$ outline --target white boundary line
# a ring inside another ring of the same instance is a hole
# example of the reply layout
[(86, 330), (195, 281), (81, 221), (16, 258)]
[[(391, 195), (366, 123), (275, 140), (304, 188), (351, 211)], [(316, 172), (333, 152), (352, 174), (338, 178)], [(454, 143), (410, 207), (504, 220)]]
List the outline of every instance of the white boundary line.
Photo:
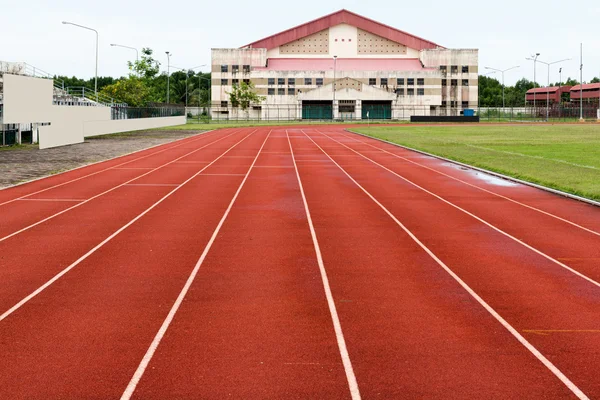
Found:
[(364, 158), (374, 164), (389, 172), (408, 183), (449, 205), (466, 214), (505, 236), (522, 245), (532, 251), (552, 262), (585, 280), (597, 287), (600, 287), (600, 283), (574, 269), (530, 245), (510, 234), (495, 226), (483, 219), (457, 205), (434, 193), (426, 189), (379, 163), (362, 154), (340, 142), (317, 130), (315, 130), (323, 136), (359, 154)]
[(363, 134), (350, 129), (344, 129), (348, 132), (386, 143), (418, 153), (439, 159), (485, 173), (507, 180), (519, 183), (565, 197), (583, 202), (595, 206), (600, 206), (600, 202), (565, 192), (523, 180), (499, 173), (474, 166), (457, 161), (420, 150), (419, 150), (378, 138)]
[[(600, 236), (600, 232), (595, 231), (556, 215), (526, 204), (508, 197), (481, 187), (463, 180), (430, 167), (386, 150), (373, 145), (367, 142), (361, 141), (355, 138), (339, 133), (344, 137), (348, 138), (362, 144), (370, 146), (383, 152), (421, 167), (467, 185), (498, 197), (538, 212), (546, 215), (581, 229), (598, 236)], [(365, 153), (364, 151), (360, 153)]]
[(271, 129), (262, 144), (258, 152), (223, 215), (186, 282), (164, 321), (154, 338), (132, 377), (128, 385), (122, 395), (120, 400), (127, 400), (131, 398), (148, 365), (183, 301), (209, 251), (235, 202), (256, 162), (263, 148), (271, 133)]
[[(234, 132), (229, 134), (181, 156), (176, 159), (159, 166), (143, 174), (129, 180), (91, 197), (79, 203), (54, 214), (16, 231), (6, 236), (0, 238), (0, 243), (8, 239), (34, 227), (78, 207), (119, 188), (127, 185), (136, 180), (152, 173), (168, 165), (173, 163), (182, 158), (186, 157), (211, 145), (231, 136), (238, 132)], [(24, 200), (26, 199), (20, 198), (15, 200)]]
[(225, 154), (230, 151), (236, 146), (242, 142), (256, 131), (256, 129), (229, 148), (212, 162), (212, 163), (204, 167), (191, 177), (165, 195), (151, 206), (124, 225), (78, 259), (53, 277), (33, 292), (24, 298), (0, 316), (0, 322), (16, 311), (67, 273), (123, 231), (141, 218), (169, 197), (211, 165), (217, 161)]
[[(566, 386), (581, 400), (590, 400), (587, 396), (549, 360), (529, 342), (513, 327), (488, 304), (439, 258), (424, 244), (405, 226), (382, 204), (369, 192), (362, 186), (345, 170), (333, 159), (329, 157), (331, 161), (339, 167), (342, 172), (374, 202), (406, 233), (439, 265), (456, 281), (483, 307), (528, 350), (554, 374)], [(311, 137), (307, 135), (316, 146), (325, 154), (327, 154)]]
[(0, 188), (0, 191), (20, 186), (48, 178), (57, 176), (94, 165), (114, 160), (123, 157), (162, 146), (165, 146), (176, 142), (177, 144), (150, 154), (125, 162), (114, 167), (111, 167), (61, 183), (17, 198), (0, 203), (0, 206), (10, 203), (17, 200), (49, 190), (58, 187), (89, 177), (114, 168), (123, 165), (149, 157), (153, 155), (159, 154), (170, 149), (180, 147), (188, 142), (177, 143), (189, 139), (192, 143), (205, 137), (204, 135), (215, 131), (213, 130), (197, 133), (196, 135), (175, 140), (171, 142), (158, 144), (153, 146), (99, 161), (90, 163), (54, 174), (44, 176), (9, 186)]
[(295, 172), (298, 182), (305, 210), (317, 260), (325, 292), (328, 305), (336, 336), (338, 347), (343, 364), (351, 395), (353, 400), (360, 400), (361, 396), (345, 341), (341, 325), (325, 268), (320, 248), (305, 194), (295, 158), (292, 145), (288, 134), (287, 138), (291, 153), (291, 156), (294, 163)]

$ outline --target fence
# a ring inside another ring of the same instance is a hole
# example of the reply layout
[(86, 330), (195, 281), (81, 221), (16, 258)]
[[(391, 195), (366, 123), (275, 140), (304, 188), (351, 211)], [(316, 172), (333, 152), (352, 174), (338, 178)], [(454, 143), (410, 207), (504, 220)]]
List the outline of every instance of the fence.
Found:
[(598, 115), (596, 106), (592, 105), (586, 105), (581, 109), (577, 106), (554, 105), (549, 107), (518, 107), (512, 108), (508, 107), (504, 108), (500, 107), (496, 108), (489, 107), (477, 109), (477, 114), (481, 121), (516, 122), (529, 122), (544, 121), (565, 122), (575, 121), (579, 120), (582, 113), (584, 119), (596, 120)]
[(113, 106), (111, 109), (111, 119), (114, 120), (133, 119), (166, 117), (179, 116), (185, 116), (185, 111), (184, 107), (133, 107)]

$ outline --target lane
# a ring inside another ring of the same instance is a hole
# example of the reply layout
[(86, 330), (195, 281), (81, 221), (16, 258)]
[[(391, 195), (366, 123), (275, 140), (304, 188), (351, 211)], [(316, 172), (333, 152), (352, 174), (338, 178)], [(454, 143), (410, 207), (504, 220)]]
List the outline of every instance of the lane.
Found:
[[(222, 140), (209, 147), (188, 156), (193, 160), (207, 160), (200, 163), (183, 164), (187, 167), (174, 166), (162, 169), (148, 176), (153, 178), (159, 186), (124, 186), (92, 202), (83, 205), (77, 209), (59, 216), (0, 243), (0, 250), (2, 265), (0, 269), (0, 320), (5, 317), (5, 312), (57, 275), (81, 261), (81, 257), (93, 251), (109, 237), (140, 216), (161, 199), (171, 193), (200, 171), (205, 169), (207, 173), (213, 162), (234, 146), (252, 135), (254, 130), (246, 130), (231, 136), (225, 135)], [(176, 187), (163, 185), (165, 177), (175, 173), (182, 180), (178, 182)]]
[(327, 304), (291, 155), (284, 129), (272, 133), (216, 238), (185, 298), (133, 394), (133, 398), (195, 398), (200, 393), (203, 398), (347, 398), (351, 397)]
[[(63, 186), (41, 193), (25, 197), (11, 204), (11, 212), (13, 216), (4, 220), (0, 224), (0, 243), (21, 233), (90, 202), (94, 201), (130, 183), (136, 182), (154, 173), (174, 164), (223, 140), (238, 133), (233, 132), (227, 134), (214, 137), (210, 140), (191, 144), (179, 149), (177, 154), (162, 155), (160, 160), (151, 159), (137, 160), (136, 163), (143, 162), (148, 166), (143, 167), (123, 168), (118, 168), (105, 171), (102, 175), (94, 177), (94, 182), (86, 181), (80, 181), (73, 185)], [(38, 207), (39, 202), (57, 203), (51, 213), (47, 213), (46, 207)], [(96, 192), (100, 186), (104, 191)]]
[[(207, 175), (200, 174), (186, 184), (47, 289), (0, 323), (0, 398), (14, 399), (25, 398), (118, 398), (127, 385), (140, 360), (176, 299), (243, 177)], [(245, 151), (257, 151), (267, 134), (258, 131), (227, 154), (239, 154)], [(248, 169), (251, 159), (237, 159), (237, 164)], [(216, 170), (225, 159), (221, 159), (213, 165)]]
[(28, 183), (7, 188), (0, 190), (0, 207), (12, 204), (18, 199), (44, 193), (53, 189), (75, 184), (79, 182), (84, 183), (79, 187), (93, 187), (89, 181), (85, 182), (80, 182), (90, 178), (94, 179), (114, 168), (123, 168), (128, 167), (130, 163), (151, 158), (162, 159), (167, 159), (170, 157), (169, 153), (174, 152), (181, 151), (183, 147), (197, 144), (197, 143), (208, 140), (211, 136), (215, 135), (215, 131), (196, 135), (169, 143), (153, 147), (100, 162), (77, 168), (58, 174), (33, 181)]
[[(356, 154), (397, 174), (399, 178), (407, 180), (437, 196), (443, 201), (447, 201), (467, 214), (484, 222), (550, 257), (561, 267), (573, 269), (575, 273), (580, 273), (584, 279), (589, 279), (600, 287), (600, 237), (600, 233), (583, 229), (547, 215), (495, 196), (470, 186), (460, 187), (456, 182), (443, 175), (437, 174), (430, 170), (415, 167), (412, 163), (399, 162), (389, 154), (376, 151), (366, 150), (363, 144), (355, 144), (353, 140), (343, 135), (333, 136), (328, 133), (317, 131)], [(588, 216), (600, 218), (600, 208), (590, 206)], [(569, 199), (570, 203), (579, 203)], [(556, 196), (557, 200), (566, 201)], [(525, 185), (514, 185), (519, 188)]]
[[(466, 169), (464, 167), (406, 149), (368, 137), (344, 131), (338, 128), (319, 129), (327, 133), (345, 137), (353, 141), (366, 144), (370, 146), (363, 149), (374, 150), (379, 149), (392, 154), (397, 158), (396, 163), (401, 159), (415, 165), (469, 186), (478, 188), (494, 196), (516, 203), (520, 203), (522, 207), (533, 209), (543, 213), (547, 213), (597, 233), (600, 233), (600, 218), (597, 207), (579, 201), (575, 201), (540, 190), (526, 185), (516, 184), (509, 181), (487, 175), (474, 170)], [(459, 184), (461, 190), (466, 189)]]
[[(428, 194), (317, 132), (309, 135), (317, 144), (322, 143), (326, 152), (409, 229), (468, 285), (545, 356), (549, 359), (562, 371), (568, 371), (568, 378), (585, 393), (591, 397), (600, 397), (600, 386), (595, 371), (600, 363), (600, 341), (592, 332), (597, 332), (600, 319), (600, 289), (572, 273), (451, 206)], [(548, 330), (558, 332), (551, 335), (539, 335), (536, 330)]]
[[(447, 398), (450, 392), (454, 398), (569, 398), (570, 391), (493, 318), (371, 200), (313, 143), (298, 130), (290, 133), (292, 144), (325, 264), (359, 387), (364, 398)], [(351, 163), (350, 157), (341, 157), (344, 164)]]

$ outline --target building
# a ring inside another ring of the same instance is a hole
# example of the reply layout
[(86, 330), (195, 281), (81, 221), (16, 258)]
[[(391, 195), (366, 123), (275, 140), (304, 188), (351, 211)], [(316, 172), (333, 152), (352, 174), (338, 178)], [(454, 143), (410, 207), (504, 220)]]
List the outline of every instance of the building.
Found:
[[(212, 50), (212, 111), (212, 118), (292, 119), (408, 119), (412, 115), (460, 115), (463, 109), (476, 107), (478, 103), (478, 49), (449, 49), (429, 41), (345, 10), (334, 13), (238, 48)], [(245, 81), (254, 83), (257, 94), (266, 97), (260, 104), (253, 104), (246, 112), (232, 106), (228, 94), (234, 85)]]
[(561, 86), (559, 87), (533, 88), (528, 90), (526, 93), (526, 105), (533, 105), (534, 100), (537, 106), (545, 106), (547, 101), (552, 105), (554, 104), (558, 104), (562, 102), (563, 94), (570, 93), (571, 86)]
[(594, 83), (592, 84), (583, 84), (583, 87), (580, 85), (573, 86), (570, 90), (570, 97), (571, 101), (579, 102), (582, 98), (584, 103), (594, 104), (598, 104), (600, 99), (600, 83)]

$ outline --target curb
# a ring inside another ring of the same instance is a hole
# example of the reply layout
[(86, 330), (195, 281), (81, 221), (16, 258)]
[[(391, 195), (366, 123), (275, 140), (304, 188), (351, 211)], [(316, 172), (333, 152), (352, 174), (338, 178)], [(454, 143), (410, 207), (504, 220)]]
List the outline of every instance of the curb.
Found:
[(518, 183), (532, 187), (575, 200), (595, 206), (600, 207), (600, 202), (551, 188), (502, 174), (492, 171), (477, 167), (457, 161), (423, 151), (412, 148), (368, 135), (354, 131), (350, 129), (345, 129), (345, 131), (372, 139), (389, 144), (438, 159), (491, 175), (499, 178)]

